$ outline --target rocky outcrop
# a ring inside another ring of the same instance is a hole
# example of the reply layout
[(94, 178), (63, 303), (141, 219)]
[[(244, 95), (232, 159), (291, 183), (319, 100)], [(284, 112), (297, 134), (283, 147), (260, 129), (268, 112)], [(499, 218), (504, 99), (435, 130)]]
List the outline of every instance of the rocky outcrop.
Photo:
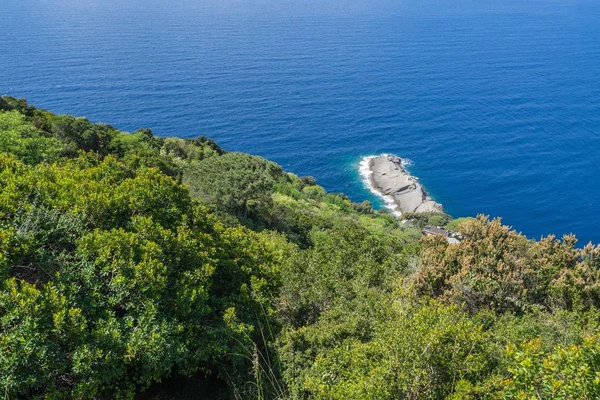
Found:
[(443, 206), (430, 198), (417, 179), (409, 174), (404, 168), (400, 158), (392, 155), (383, 155), (370, 158), (369, 163), (369, 168), (370, 172), (369, 179), (373, 188), (383, 196), (393, 199), (393, 205), (390, 207), (395, 207), (395, 211), (402, 213), (425, 212), (443, 212)]

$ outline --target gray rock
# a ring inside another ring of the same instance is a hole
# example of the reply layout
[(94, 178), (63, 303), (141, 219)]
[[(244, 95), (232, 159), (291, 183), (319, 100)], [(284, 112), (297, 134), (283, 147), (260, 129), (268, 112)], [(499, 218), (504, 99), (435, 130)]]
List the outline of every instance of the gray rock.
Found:
[(427, 194), (418, 180), (409, 174), (402, 165), (402, 160), (398, 157), (391, 155), (383, 155), (370, 159), (369, 168), (372, 173), (369, 178), (373, 187), (383, 195), (392, 197), (396, 206), (396, 210), (402, 213), (425, 212), (443, 212), (442, 205), (432, 200)]

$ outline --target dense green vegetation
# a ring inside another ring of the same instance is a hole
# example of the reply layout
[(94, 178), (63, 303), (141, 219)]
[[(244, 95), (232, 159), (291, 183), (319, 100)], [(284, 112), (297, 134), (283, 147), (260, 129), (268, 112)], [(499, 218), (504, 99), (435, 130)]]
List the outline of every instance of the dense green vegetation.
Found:
[[(600, 399), (600, 246), (577, 247), (574, 236), (530, 240), (496, 221), (483, 217), (455, 220), (443, 215), (411, 215), (400, 221), (387, 213), (373, 210), (369, 203), (355, 204), (343, 195), (328, 193), (310, 177), (297, 177), (269, 161), (245, 154), (225, 152), (210, 139), (159, 138), (147, 129), (125, 134), (110, 126), (36, 109), (22, 100), (0, 96), (0, 395), (4, 398), (131, 398), (168, 379), (195, 376), (228, 387), (226, 397), (272, 399)], [(424, 224), (443, 225), (461, 232), (464, 240), (451, 246), (441, 237), (420, 237)]]

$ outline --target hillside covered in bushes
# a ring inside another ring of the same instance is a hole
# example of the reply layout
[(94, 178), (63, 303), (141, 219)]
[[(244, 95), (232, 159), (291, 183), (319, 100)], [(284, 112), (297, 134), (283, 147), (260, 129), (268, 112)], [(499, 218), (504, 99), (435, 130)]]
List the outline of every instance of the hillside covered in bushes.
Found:
[(210, 398), (271, 399), (598, 399), (600, 390), (600, 247), (578, 244), (575, 237), (530, 239), (485, 216), (450, 221), (444, 215), (427, 215), (428, 220), (446, 224), (464, 237), (459, 244), (449, 244), (441, 237), (422, 237), (423, 216), (408, 216), (402, 221), (384, 211), (374, 210), (368, 202), (355, 204), (342, 194), (328, 193), (310, 177), (299, 177), (262, 158), (223, 150), (209, 138), (185, 139), (156, 137), (148, 128), (127, 134), (110, 126), (41, 110), (13, 98), (0, 96), (0, 396), (6, 399), (31, 398), (130, 398), (147, 396), (171, 380), (199, 380), (214, 388)]

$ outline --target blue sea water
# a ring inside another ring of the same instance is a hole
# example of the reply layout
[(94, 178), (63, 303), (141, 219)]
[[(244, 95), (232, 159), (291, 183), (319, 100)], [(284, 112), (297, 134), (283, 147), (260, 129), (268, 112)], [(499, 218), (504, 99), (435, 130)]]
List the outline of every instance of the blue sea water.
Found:
[(343, 192), (356, 201), (373, 198), (358, 177), (357, 165), (362, 156), (390, 152), (412, 160), (411, 171), (453, 216), (470, 216), (480, 213), (503, 217), (505, 222), (531, 237), (575, 232), (583, 242), (600, 240), (600, 5), (596, 0), (502, 0), (369, 0), (171, 0), (0, 0), (0, 93), (27, 98), (33, 104), (56, 112), (88, 116), (93, 121), (109, 123), (125, 131), (150, 126), (156, 134), (192, 137), (202, 134), (216, 139), (225, 149), (248, 152), (270, 158), (298, 175), (314, 175), (327, 190)]

